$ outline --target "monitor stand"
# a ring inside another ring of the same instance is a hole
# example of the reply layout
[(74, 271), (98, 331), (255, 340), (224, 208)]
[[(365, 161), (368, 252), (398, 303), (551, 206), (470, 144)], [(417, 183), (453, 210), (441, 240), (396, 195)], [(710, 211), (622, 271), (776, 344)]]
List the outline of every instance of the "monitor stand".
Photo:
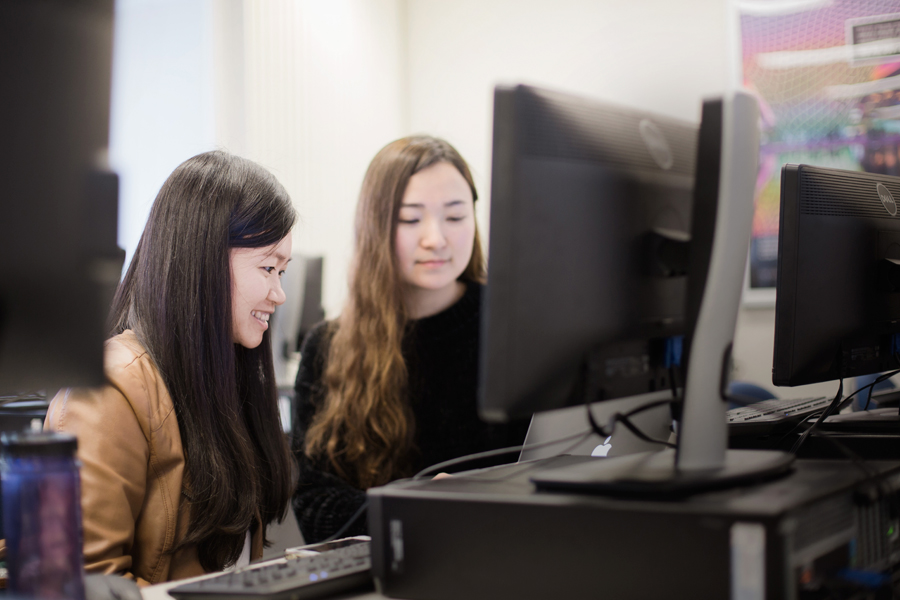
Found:
[(667, 497), (679, 498), (705, 491), (758, 483), (787, 474), (791, 469), (793, 455), (777, 451), (755, 450), (727, 450), (724, 463), (720, 468), (705, 470), (681, 470), (676, 467), (676, 450), (667, 449), (659, 452), (648, 452), (613, 458), (599, 458), (579, 464), (549, 469), (531, 476), (531, 480), (539, 490), (587, 493), (624, 497), (662, 499)]
[(726, 414), (727, 386), (731, 369), (731, 350), (743, 284), (743, 278), (753, 217), (753, 197), (757, 175), (759, 111), (755, 98), (746, 93), (738, 91), (723, 98), (704, 101), (699, 136), (689, 256), (689, 272), (686, 307), (686, 353), (688, 357), (682, 414), (678, 427), (678, 449), (590, 461), (537, 474), (531, 480), (540, 489), (588, 492), (632, 496), (684, 496), (708, 490), (759, 482), (785, 474), (791, 469), (793, 455), (777, 451), (753, 450), (727, 450), (728, 434)]

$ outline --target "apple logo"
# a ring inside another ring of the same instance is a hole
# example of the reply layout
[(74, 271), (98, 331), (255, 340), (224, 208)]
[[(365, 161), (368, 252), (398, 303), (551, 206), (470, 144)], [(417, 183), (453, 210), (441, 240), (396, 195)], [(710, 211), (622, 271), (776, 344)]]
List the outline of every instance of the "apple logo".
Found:
[(606, 438), (603, 444), (597, 445), (592, 452), (590, 456), (597, 457), (606, 457), (611, 448), (610, 440), (611, 436)]

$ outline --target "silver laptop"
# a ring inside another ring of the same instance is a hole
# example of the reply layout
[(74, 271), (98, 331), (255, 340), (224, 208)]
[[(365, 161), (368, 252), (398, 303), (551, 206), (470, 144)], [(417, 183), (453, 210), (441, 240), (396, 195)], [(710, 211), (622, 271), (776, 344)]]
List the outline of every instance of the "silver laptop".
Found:
[[(604, 438), (594, 433), (587, 437), (575, 438), (570, 437), (590, 429), (585, 406), (581, 405), (534, 414), (518, 462), (554, 457), (561, 454), (592, 456), (620, 456), (640, 452), (661, 450), (665, 446), (641, 440), (620, 423), (616, 426), (612, 436)], [(648, 403), (671, 398), (671, 390), (657, 392), (591, 404), (591, 409), (596, 423), (606, 426), (614, 413), (624, 413)], [(669, 405), (662, 405), (635, 415), (629, 419), (646, 435), (655, 440), (674, 441), (671, 429), (672, 420)], [(571, 438), (561, 442), (543, 445), (564, 438)]]

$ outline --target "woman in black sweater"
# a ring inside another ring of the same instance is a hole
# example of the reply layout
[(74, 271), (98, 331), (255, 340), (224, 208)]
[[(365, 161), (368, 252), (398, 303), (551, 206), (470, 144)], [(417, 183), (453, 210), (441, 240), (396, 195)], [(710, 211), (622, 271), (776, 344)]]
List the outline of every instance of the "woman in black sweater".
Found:
[[(356, 241), (347, 306), (337, 320), (319, 325), (304, 342), (296, 383), (297, 405), (292, 444), (300, 466), (300, 482), (292, 504), (307, 543), (318, 541), (336, 533), (363, 505), (367, 488), (411, 475), (427, 466), (467, 454), (523, 443), (528, 421), (501, 425), (484, 424), (477, 416), (476, 399), (480, 304), (486, 269), (474, 216), (475, 188), (467, 164), (447, 142), (427, 136), (400, 139), (383, 148), (371, 162), (362, 186), (356, 219)], [(347, 536), (366, 532), (365, 517), (358, 518), (346, 531)]]

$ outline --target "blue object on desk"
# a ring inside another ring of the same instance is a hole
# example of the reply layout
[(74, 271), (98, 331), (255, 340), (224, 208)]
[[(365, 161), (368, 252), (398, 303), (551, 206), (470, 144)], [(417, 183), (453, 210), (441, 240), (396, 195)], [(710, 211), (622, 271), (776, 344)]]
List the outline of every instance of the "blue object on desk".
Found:
[[(891, 390), (897, 387), (891, 379), (887, 379), (876, 384), (872, 387), (858, 394), (854, 399), (852, 406), (852, 411), (857, 411), (864, 410), (868, 404), (868, 408), (879, 408), (869, 402), (873, 392)], [(870, 384), (883, 374), (881, 373), (874, 374), (856, 377), (855, 380), (856, 389), (858, 390)]]
[(665, 340), (666, 342), (664, 364), (665, 368), (676, 367), (681, 365), (683, 350), (683, 346), (684, 336), (671, 336)]
[(729, 397), (739, 398), (742, 402), (729, 402), (729, 409), (731, 409), (750, 404), (754, 401), (768, 400), (778, 398), (772, 392), (756, 384), (740, 381), (733, 381), (729, 383), (728, 392)]

